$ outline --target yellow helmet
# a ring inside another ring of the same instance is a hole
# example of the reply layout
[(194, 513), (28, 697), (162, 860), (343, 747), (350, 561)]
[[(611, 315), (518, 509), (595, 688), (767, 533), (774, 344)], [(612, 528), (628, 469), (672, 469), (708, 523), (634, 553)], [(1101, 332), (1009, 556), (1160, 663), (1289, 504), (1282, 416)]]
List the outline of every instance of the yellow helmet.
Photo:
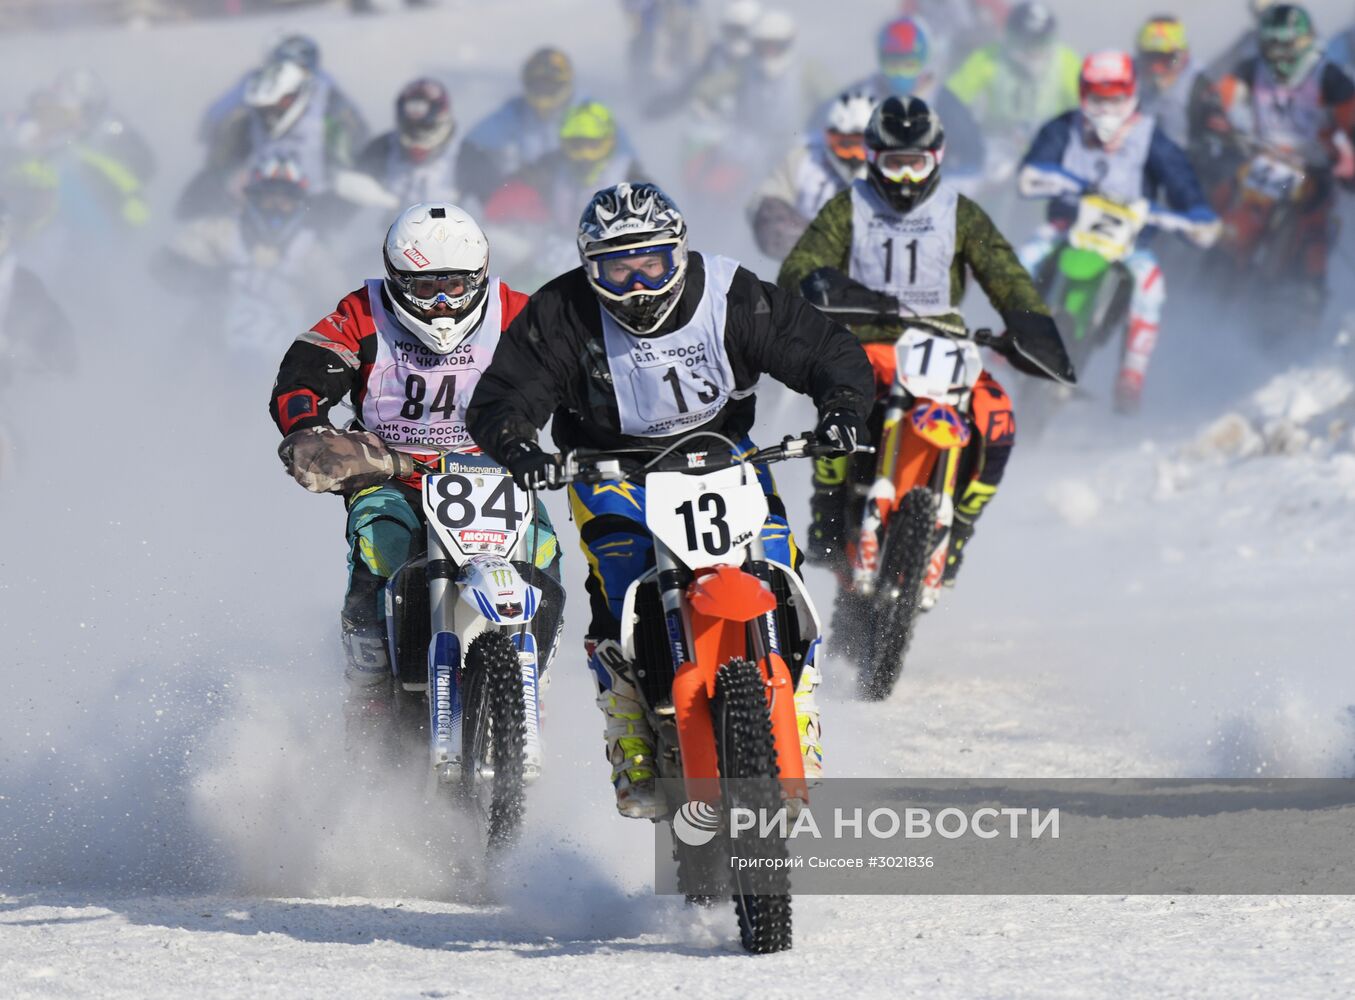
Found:
[(618, 129), (614, 116), (609, 108), (598, 102), (587, 102), (572, 109), (565, 115), (559, 134), (563, 151), (571, 161), (592, 163), (607, 159), (616, 150)]
[(1188, 42), (1184, 24), (1178, 19), (1168, 16), (1156, 16), (1147, 21), (1139, 33), (1137, 47), (1140, 54), (1174, 54), (1188, 50)]

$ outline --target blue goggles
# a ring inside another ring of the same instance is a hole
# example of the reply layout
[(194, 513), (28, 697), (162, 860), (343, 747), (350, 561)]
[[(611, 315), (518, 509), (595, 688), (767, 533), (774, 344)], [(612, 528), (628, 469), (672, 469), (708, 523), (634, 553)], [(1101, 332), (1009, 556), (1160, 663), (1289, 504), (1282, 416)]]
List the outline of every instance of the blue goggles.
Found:
[(678, 269), (672, 244), (648, 247), (631, 247), (598, 255), (590, 259), (594, 279), (600, 287), (617, 296), (640, 290), (661, 291), (673, 281)]

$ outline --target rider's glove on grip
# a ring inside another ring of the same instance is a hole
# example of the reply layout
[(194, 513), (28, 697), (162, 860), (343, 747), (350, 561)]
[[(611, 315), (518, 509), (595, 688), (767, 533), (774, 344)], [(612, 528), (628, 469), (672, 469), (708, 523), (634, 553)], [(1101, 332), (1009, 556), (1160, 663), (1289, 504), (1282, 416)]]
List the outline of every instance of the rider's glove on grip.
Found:
[(546, 488), (550, 483), (550, 473), (555, 467), (554, 459), (541, 450), (536, 443), (529, 441), (518, 441), (507, 447), (504, 458), (504, 464), (511, 474), (516, 485), (523, 490)]
[(841, 452), (852, 453), (869, 444), (869, 432), (863, 420), (854, 410), (838, 408), (830, 410), (822, 415), (815, 431), (815, 437), (822, 444), (831, 446)]
[(296, 431), (284, 438), (278, 449), (278, 454), (289, 474), (307, 490), (319, 493), (348, 493), (383, 483), (395, 477), (407, 477), (415, 471), (414, 459), (409, 455), (393, 451), (374, 433), (367, 431), (342, 431), (330, 426), (317, 426)]

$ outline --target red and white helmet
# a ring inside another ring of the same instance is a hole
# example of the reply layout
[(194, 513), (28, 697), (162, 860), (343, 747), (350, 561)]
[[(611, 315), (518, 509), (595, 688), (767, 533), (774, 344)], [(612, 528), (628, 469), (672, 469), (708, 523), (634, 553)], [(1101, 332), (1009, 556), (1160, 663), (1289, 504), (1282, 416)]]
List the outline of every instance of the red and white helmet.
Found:
[(1138, 107), (1137, 79), (1133, 57), (1128, 53), (1119, 51), (1104, 51), (1089, 56), (1083, 63), (1080, 79), (1081, 111), (1102, 144), (1110, 145), (1118, 138), (1126, 125), (1133, 119)]

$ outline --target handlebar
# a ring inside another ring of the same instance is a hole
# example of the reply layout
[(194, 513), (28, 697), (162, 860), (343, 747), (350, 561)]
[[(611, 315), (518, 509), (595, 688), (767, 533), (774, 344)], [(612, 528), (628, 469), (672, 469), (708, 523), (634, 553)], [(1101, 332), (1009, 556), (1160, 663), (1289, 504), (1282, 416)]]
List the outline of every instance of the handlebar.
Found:
[[(842, 453), (838, 447), (819, 442), (812, 432), (783, 438), (780, 444), (758, 449), (741, 455), (734, 451), (686, 449), (687, 442), (712, 435), (698, 434), (670, 446), (638, 446), (612, 450), (578, 449), (555, 456), (556, 466), (548, 474), (547, 489), (559, 489), (574, 483), (622, 482), (641, 472), (666, 471), (715, 471), (743, 464), (767, 464), (794, 459)], [(868, 446), (857, 449), (870, 454), (874, 449)]]

